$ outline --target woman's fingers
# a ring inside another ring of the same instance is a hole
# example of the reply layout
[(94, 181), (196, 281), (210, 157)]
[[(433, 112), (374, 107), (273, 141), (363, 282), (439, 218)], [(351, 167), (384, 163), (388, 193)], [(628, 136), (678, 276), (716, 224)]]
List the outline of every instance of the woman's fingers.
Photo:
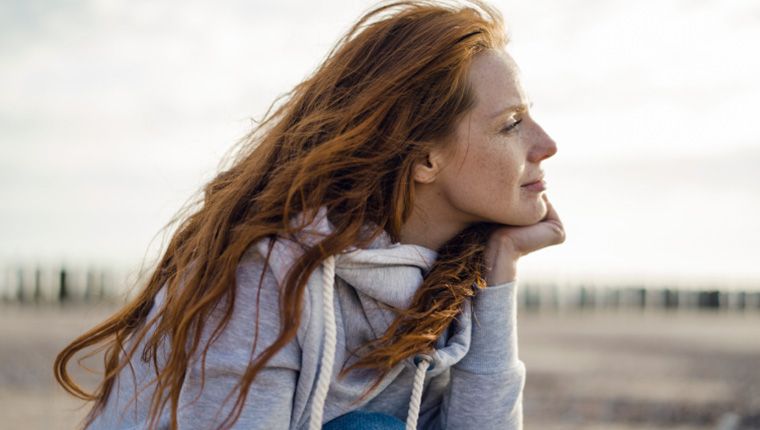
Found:
[[(563, 224), (556, 210), (546, 196), (542, 195), (548, 211), (542, 220), (532, 225), (522, 226), (505, 226), (494, 231), (492, 234), (489, 248), (502, 248), (506, 250), (511, 248), (519, 255), (524, 255), (546, 247), (559, 244), (565, 242), (565, 232)], [(506, 251), (505, 255), (510, 254)]]
[(504, 234), (510, 237), (518, 252), (523, 255), (533, 252), (546, 247), (562, 243), (565, 239), (565, 234), (564, 227), (556, 211), (544, 194), (544, 200), (547, 206), (547, 214), (542, 220), (535, 224), (529, 226), (515, 227), (509, 227), (504, 230)]
[(547, 195), (543, 194), (543, 198), (547, 206), (547, 213), (542, 223), (548, 223), (552, 230), (552, 240), (547, 246), (559, 244), (565, 242), (566, 236), (564, 226), (557, 213), (554, 207), (549, 200)]
[(515, 264), (519, 257), (549, 246), (560, 244), (565, 241), (565, 233), (563, 224), (553, 206), (545, 195), (543, 196), (547, 209), (545, 217), (535, 224), (526, 226), (504, 226), (493, 231), (486, 247), (484, 255), (488, 274), (487, 279), (490, 284), (499, 283), (505, 279), (510, 279), (514, 278)]

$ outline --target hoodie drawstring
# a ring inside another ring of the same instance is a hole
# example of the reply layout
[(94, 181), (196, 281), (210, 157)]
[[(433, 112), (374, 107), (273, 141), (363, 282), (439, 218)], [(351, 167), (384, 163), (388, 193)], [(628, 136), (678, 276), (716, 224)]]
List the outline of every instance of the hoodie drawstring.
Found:
[(425, 356), (420, 356), (422, 358), (417, 365), (414, 379), (412, 392), (410, 400), (406, 423), (406, 430), (416, 430), (420, 407), (425, 375), (430, 364), (430, 359)]
[(315, 395), (311, 408), (309, 430), (321, 430), (324, 405), (327, 393), (331, 380), (336, 348), (336, 327), (333, 298), (334, 292), (335, 260), (335, 256), (330, 256), (323, 262), (323, 307), (325, 318), (325, 339), (323, 355), (320, 360), (320, 366)]
[[(335, 256), (330, 256), (323, 262), (323, 307), (325, 318), (325, 338), (323, 354), (321, 358), (318, 378), (310, 415), (309, 430), (321, 430), (325, 401), (331, 380), (336, 350), (336, 337), (337, 331), (334, 308), (334, 300)], [(419, 355), (413, 385), (406, 422), (406, 430), (416, 430), (419, 414), (425, 375), (430, 365), (431, 359), (428, 355)]]

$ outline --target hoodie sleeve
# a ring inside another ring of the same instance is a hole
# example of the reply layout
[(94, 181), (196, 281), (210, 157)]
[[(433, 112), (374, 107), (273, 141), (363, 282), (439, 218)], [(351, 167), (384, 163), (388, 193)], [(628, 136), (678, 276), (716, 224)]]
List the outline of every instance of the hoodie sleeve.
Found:
[[(265, 274), (260, 292), (258, 287), (264, 260), (257, 255), (256, 259), (240, 265), (237, 272), (237, 293), (232, 317), (222, 334), (209, 348), (201, 381), (201, 360), (196, 360), (188, 370), (179, 399), (179, 429), (205, 429), (216, 428), (227, 416), (234, 406), (238, 391), (236, 385), (243, 375), (252, 357), (251, 352), (255, 346), (255, 357), (274, 342), (279, 332), (280, 320), (278, 301), (279, 289), (277, 281), (269, 269)], [(250, 388), (239, 418), (232, 429), (282, 429), (291, 427), (292, 406), (301, 362), (301, 350), (296, 337), (275, 355), (257, 375)], [(205, 345), (214, 327), (207, 325), (201, 345)], [(309, 306), (307, 302), (302, 319), (302, 327), (307, 326)], [(211, 318), (215, 321), (221, 316), (221, 312)], [(257, 319), (259, 325), (257, 333), (255, 326)], [(258, 337), (254, 347), (254, 339)]]
[(516, 302), (517, 280), (479, 290), (473, 301), (473, 319), (471, 345), (469, 351), (451, 370), (451, 379), (442, 403), (439, 420), (442, 428), (449, 429), (474, 428), (479, 429), (522, 429), (522, 395), (526, 375), (524, 363), (518, 359), (517, 340)]

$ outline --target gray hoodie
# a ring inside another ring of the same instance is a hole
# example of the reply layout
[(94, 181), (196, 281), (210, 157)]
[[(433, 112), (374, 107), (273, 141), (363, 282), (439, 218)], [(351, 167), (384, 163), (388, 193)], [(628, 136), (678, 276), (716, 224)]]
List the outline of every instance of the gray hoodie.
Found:
[[(235, 429), (318, 429), (332, 419), (356, 409), (390, 414), (407, 421), (407, 429), (522, 429), (522, 393), (525, 381), (525, 366), (518, 357), (516, 319), (516, 281), (480, 289), (475, 297), (465, 302), (462, 312), (437, 341), (432, 354), (419, 354), (398, 364), (361, 403), (353, 403), (372, 384), (374, 375), (368, 370), (354, 370), (337, 380), (339, 371), (359, 359), (352, 351), (384, 333), (396, 315), (384, 305), (407, 309), (415, 292), (438, 255), (434, 251), (418, 245), (392, 243), (385, 232), (364, 250), (352, 247), (327, 259), (308, 279), (298, 335), (269, 361), (255, 378)], [(232, 408), (237, 391), (233, 390), (249, 362), (275, 341), (280, 327), (278, 293), (288, 271), (303, 248), (294, 241), (279, 239), (275, 242), (260, 291), (258, 287), (270, 240), (263, 239), (248, 250), (238, 266), (235, 304), (231, 322), (209, 349), (202, 378), (201, 361), (197, 356), (188, 367), (179, 401), (179, 429), (214, 429)], [(140, 348), (132, 361), (134, 375), (128, 366), (123, 369), (102, 414), (93, 422), (92, 429), (145, 429), (151, 392), (152, 367), (139, 359)], [(313, 244), (334, 229), (321, 207), (313, 224), (299, 238), (300, 243)], [(163, 290), (158, 295), (149, 319), (165, 300)], [(159, 428), (168, 428), (168, 406), (159, 420)], [(215, 325), (206, 325), (201, 345), (208, 341)]]

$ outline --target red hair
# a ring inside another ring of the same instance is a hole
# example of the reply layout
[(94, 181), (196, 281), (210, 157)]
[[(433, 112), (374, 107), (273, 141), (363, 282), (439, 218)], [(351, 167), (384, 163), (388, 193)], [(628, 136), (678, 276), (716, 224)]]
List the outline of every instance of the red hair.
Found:
[[(283, 323), (277, 340), (251, 363), (240, 381), (235, 406), (221, 427), (230, 427), (238, 418), (251, 383), (270, 358), (296, 336), (307, 278), (326, 258), (352, 245), (365, 246), (384, 230), (395, 242), (414, 205), (413, 166), (424, 159), (432, 145), (445, 145), (458, 120), (476, 103), (467, 75), (474, 55), (485, 49), (501, 49), (507, 42), (500, 13), (479, 0), (463, 5), (424, 1), (401, 1), (380, 4), (360, 18), (308, 78), (296, 86), (281, 103), (275, 102), (260, 123), (242, 139), (231, 164), (204, 187), (202, 196), (172, 221), (180, 224), (140, 293), (107, 320), (77, 338), (58, 354), (54, 366), (57, 381), (71, 394), (94, 402), (86, 426), (103, 410), (116, 378), (143, 341), (142, 360), (154, 362), (156, 387), (151, 402), (151, 428), (168, 402), (171, 412), (171, 426), (176, 429), (178, 400), (189, 360), (201, 350), (204, 358), (209, 346), (227, 326), (234, 304), (237, 265), (247, 249), (262, 238), (290, 237), (299, 231), (288, 222), (301, 212), (313, 213), (324, 205), (336, 230), (315, 247), (307, 248), (282, 285), (280, 309)], [(490, 225), (473, 224), (437, 250), (439, 255), (408, 309), (399, 309), (398, 316), (383, 336), (366, 345), (366, 354), (342, 375), (354, 368), (377, 369), (377, 382), (397, 363), (419, 352), (428, 351), (483, 281), (483, 249)], [(106, 346), (104, 379), (93, 393), (87, 393), (72, 380), (67, 370), (68, 361), (78, 352), (97, 345)], [(200, 336), (213, 308), (222, 302), (225, 313), (207, 344), (201, 345)], [(157, 293), (164, 287), (168, 298), (152, 321), (146, 321)], [(156, 363), (158, 345), (168, 341), (171, 348), (165, 365), (160, 369)], [(360, 234), (369, 222), (379, 227), (368, 236)], [(132, 349), (125, 350), (128, 338), (135, 338)]]

